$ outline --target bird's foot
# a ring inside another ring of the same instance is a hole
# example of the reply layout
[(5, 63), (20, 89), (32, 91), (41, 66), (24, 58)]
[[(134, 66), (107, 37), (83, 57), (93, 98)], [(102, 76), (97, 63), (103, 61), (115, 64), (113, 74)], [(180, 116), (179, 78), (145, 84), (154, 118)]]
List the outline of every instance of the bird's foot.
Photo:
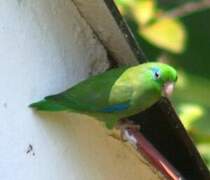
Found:
[(135, 124), (134, 123), (134, 122), (128, 119), (123, 120), (125, 119), (121, 120), (124, 122), (126, 123), (124, 123), (119, 126), (120, 132), (120, 137), (123, 141), (127, 141), (127, 137), (125, 137), (125, 133), (127, 129), (133, 129), (139, 131), (141, 127), (139, 126), (141, 125)]
[(134, 129), (139, 131), (140, 129), (140, 125), (134, 124), (134, 122), (128, 119), (121, 119), (117, 125), (115, 126), (116, 130), (114, 131), (113, 132), (111, 136), (119, 140), (126, 141), (127, 141), (127, 138), (125, 137), (125, 133), (127, 129)]

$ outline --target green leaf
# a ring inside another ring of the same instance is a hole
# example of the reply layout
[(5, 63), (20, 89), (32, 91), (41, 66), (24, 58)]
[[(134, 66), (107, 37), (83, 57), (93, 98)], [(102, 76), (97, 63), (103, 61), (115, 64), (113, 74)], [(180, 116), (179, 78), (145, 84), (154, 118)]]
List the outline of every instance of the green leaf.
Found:
[(174, 53), (181, 53), (184, 49), (186, 37), (185, 29), (182, 23), (177, 20), (170, 18), (163, 18), (158, 20), (152, 24), (145, 27), (141, 28), (140, 33), (145, 39), (154, 45)]
[(135, 0), (115, 0), (115, 2), (117, 5), (130, 6), (128, 5), (136, 3)]
[(146, 24), (154, 17), (155, 13), (156, 6), (155, 5), (155, 1), (153, 0), (141, 0), (137, 2), (135, 6), (133, 6), (133, 12), (134, 16), (138, 22), (142, 25)]
[(206, 143), (204, 144), (203, 142), (202, 144), (198, 144), (197, 147), (202, 157), (203, 158), (207, 165), (209, 170), (210, 170), (210, 143)]
[(203, 107), (197, 104), (188, 103), (186, 104), (181, 104), (179, 107), (179, 116), (183, 123), (183, 124), (187, 130), (190, 130), (192, 128), (193, 124), (196, 120), (198, 120), (204, 115), (204, 111)]
[(135, 6), (136, 2), (136, 0), (115, 0), (115, 2), (120, 12), (123, 16), (127, 16), (125, 15), (130, 14), (130, 9)]

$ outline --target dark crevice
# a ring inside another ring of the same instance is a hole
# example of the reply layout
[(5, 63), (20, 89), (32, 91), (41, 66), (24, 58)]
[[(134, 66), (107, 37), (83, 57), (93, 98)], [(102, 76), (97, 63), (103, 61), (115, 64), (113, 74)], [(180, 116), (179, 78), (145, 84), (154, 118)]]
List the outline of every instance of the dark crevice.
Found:
[(206, 166), (202, 160), (200, 155), (191, 140), (171, 105), (171, 104), (166, 98), (162, 98), (160, 101), (147, 110), (135, 116), (132, 116), (131, 119), (135, 121), (135, 123), (141, 125), (141, 131), (144, 135), (171, 164), (188, 180), (209, 180), (210, 176), (209, 172)]

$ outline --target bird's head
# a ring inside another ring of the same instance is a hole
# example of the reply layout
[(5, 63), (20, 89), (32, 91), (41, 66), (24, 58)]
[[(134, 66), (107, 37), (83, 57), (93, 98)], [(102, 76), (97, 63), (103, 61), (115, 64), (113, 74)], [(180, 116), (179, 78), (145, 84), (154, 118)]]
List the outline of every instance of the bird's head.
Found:
[(172, 93), (174, 89), (174, 86), (177, 80), (177, 74), (176, 70), (172, 67), (166, 64), (160, 63), (147, 63), (147, 72), (148, 76), (152, 82), (152, 85), (158, 89), (161, 90), (161, 94), (164, 96), (169, 97)]

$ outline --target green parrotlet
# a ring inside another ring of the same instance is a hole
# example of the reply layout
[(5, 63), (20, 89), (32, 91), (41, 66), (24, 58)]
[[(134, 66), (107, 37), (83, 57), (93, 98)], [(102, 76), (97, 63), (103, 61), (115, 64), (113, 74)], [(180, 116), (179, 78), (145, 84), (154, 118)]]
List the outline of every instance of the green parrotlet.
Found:
[(160, 63), (155, 63), (151, 62), (129, 67), (127, 66), (113, 69), (98, 75), (93, 76), (83, 81), (61, 93), (45, 97), (44, 100), (32, 104), (29, 106), (38, 110), (47, 111), (67, 111), (81, 113), (93, 116), (104, 121), (107, 127), (108, 128), (112, 128), (117, 124), (118, 120), (126, 118), (129, 116), (136, 114), (148, 108), (156, 102), (163, 96), (169, 97), (174, 89), (174, 85), (177, 80), (177, 74), (175, 69), (168, 65)]

